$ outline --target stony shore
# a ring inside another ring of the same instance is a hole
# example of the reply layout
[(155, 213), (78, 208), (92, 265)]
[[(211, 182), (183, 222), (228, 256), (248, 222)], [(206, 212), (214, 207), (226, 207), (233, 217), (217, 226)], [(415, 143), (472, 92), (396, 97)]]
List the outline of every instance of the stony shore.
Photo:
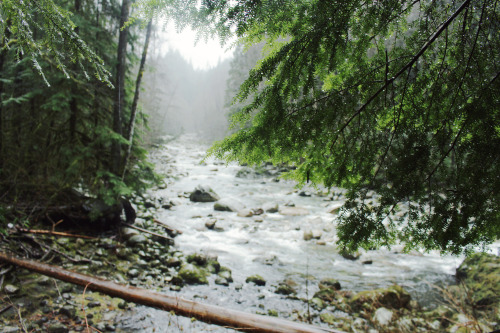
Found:
[[(312, 318), (339, 330), (350, 332), (488, 332), (500, 328), (499, 308), (500, 282), (500, 260), (498, 256), (486, 254), (474, 254), (466, 259), (457, 270), (457, 284), (442, 290), (443, 302), (432, 308), (423, 308), (401, 287), (396, 285), (386, 288), (355, 293), (344, 289), (335, 278), (321, 280), (318, 292), (301, 302), (309, 303), (308, 311), (286, 314), (285, 318), (307, 322)], [(126, 227), (112, 233), (103, 234), (94, 239), (89, 239), (13, 233), (4, 238), (2, 251), (11, 250), (19, 255), (25, 253), (39, 260), (68, 269), (121, 283), (172, 294), (189, 284), (206, 284), (213, 283), (228, 288), (242, 288), (233, 282), (231, 269), (220, 265), (216, 257), (198, 253), (185, 254), (177, 251), (166, 229), (151, 219), (139, 218), (135, 225), (162, 236), (156, 236)], [(87, 327), (93, 327), (102, 332), (125, 331), (120, 328), (120, 320), (136, 306), (133, 304), (44, 276), (3, 264), (0, 268), (0, 326), (2, 332), (45, 332), (58, 333), (87, 331)], [(293, 281), (284, 281), (278, 286), (267, 286), (272, 292), (282, 295), (283, 302), (296, 298)], [(246, 278), (246, 283), (266, 286), (266, 281), (257, 274)], [(272, 309), (267, 309), (260, 314), (273, 316), (284, 315)]]

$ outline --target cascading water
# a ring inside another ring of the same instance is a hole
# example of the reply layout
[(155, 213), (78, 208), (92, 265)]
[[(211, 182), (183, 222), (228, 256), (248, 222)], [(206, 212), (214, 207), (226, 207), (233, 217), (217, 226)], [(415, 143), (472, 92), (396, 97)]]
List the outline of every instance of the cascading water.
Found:
[[(291, 280), (296, 284), (297, 298), (310, 299), (318, 289), (318, 281), (323, 278), (336, 278), (340, 283), (343, 290), (362, 291), (398, 284), (404, 287), (422, 305), (431, 305), (437, 292), (432, 286), (453, 283), (455, 270), (463, 258), (442, 256), (438, 253), (422, 254), (418, 253), (405, 254), (397, 252), (397, 248), (363, 252), (358, 260), (347, 260), (339, 254), (335, 244), (335, 215), (328, 212), (332, 204), (342, 204), (342, 195), (333, 202), (311, 192), (301, 196), (292, 182), (274, 181), (274, 177), (235, 177), (242, 167), (235, 164), (227, 166), (212, 160), (201, 163), (208, 147), (194, 135), (185, 135), (157, 149), (151, 156), (159, 173), (168, 175), (169, 181), (167, 188), (152, 192), (153, 197), (176, 201), (176, 205), (170, 209), (161, 209), (155, 212), (158, 219), (183, 232), (176, 239), (176, 247), (185, 254), (201, 252), (217, 256), (220, 263), (231, 269), (234, 282), (227, 286), (215, 285), (213, 276), (209, 281), (209, 285), (185, 286), (177, 293), (180, 297), (244, 311), (264, 313), (271, 309), (285, 317), (292, 313), (303, 313), (308, 310), (306, 302), (276, 294), (275, 289), (283, 280)], [(161, 311), (138, 306), (135, 315), (123, 321), (122, 330), (132, 332), (170, 332), (229, 331), (223, 328), (211, 326), (176, 317)], [(266, 205), (293, 206), (305, 215), (284, 215), (280, 213), (265, 213), (256, 217), (239, 217), (236, 212), (215, 212), (213, 203), (196, 203), (189, 200), (188, 195), (199, 185), (209, 186), (222, 198), (237, 199), (248, 208), (257, 209)], [(266, 286), (258, 286), (244, 282), (247, 277), (257, 273), (267, 281)], [(304, 232), (313, 232), (316, 239), (304, 240)], [(216, 223), (216, 227), (210, 230), (204, 225), (208, 220)], [(321, 325), (318, 319), (315, 324)]]

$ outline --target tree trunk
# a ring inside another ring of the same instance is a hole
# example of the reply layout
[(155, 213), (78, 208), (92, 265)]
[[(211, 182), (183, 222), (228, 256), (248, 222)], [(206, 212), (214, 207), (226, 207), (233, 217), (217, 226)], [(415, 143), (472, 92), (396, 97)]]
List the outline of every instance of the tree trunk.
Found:
[(327, 332), (342, 333), (338, 331), (286, 320), (274, 317), (245, 313), (240, 311), (204, 304), (162, 294), (144, 289), (123, 285), (86, 275), (70, 271), (57, 267), (29, 260), (19, 259), (0, 252), (0, 260), (36, 272), (64, 281), (86, 287), (91, 290), (103, 293), (114, 297), (118, 297), (131, 302), (161, 309), (167, 311), (173, 311), (178, 315), (194, 318), (207, 323), (214, 324), (247, 332), (284, 333), (323, 333)]
[(145, 67), (145, 66), (152, 28), (152, 20), (150, 20), (148, 24), (147, 29), (146, 37), (141, 59), (137, 77), (134, 97), (132, 105), (130, 118), (127, 130), (126, 138), (129, 142), (129, 143), (123, 164), (123, 170), (122, 179), (124, 178), (128, 164), (129, 159), (133, 143), (133, 139), (137, 109), (140, 91), (140, 87)]
[[(117, 135), (122, 135), (122, 114), (125, 98), (125, 81), (126, 59), (126, 50), (128, 39), (128, 28), (123, 28), (129, 17), (130, 0), (123, 0), (121, 9), (119, 38), (117, 54), (117, 58), (115, 88), (115, 98), (113, 114), (113, 130)], [(112, 145), (112, 154), (111, 152), (113, 171), (115, 174), (119, 174), (121, 167), (121, 143), (117, 140), (113, 140)]]
[[(74, 143), (76, 136), (76, 126), (78, 115), (78, 104), (76, 98), (77, 90), (75, 82), (72, 82), (70, 91), (71, 93), (70, 107), (69, 130), (70, 142)], [(74, 15), (80, 15), (81, 0), (75, 0), (74, 5)], [(76, 34), (79, 34), (79, 27), (76, 27), (74, 30)], [(75, 64), (72, 69), (75, 70), (77, 65)]]

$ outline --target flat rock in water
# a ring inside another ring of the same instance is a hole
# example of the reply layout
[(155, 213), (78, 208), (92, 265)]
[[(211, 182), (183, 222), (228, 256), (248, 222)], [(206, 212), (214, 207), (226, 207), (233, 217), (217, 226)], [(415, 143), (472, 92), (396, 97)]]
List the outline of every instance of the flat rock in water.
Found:
[(309, 211), (307, 209), (299, 207), (294, 207), (284, 206), (279, 208), (279, 212), (281, 215), (290, 216), (299, 216), (308, 215), (309, 213)]

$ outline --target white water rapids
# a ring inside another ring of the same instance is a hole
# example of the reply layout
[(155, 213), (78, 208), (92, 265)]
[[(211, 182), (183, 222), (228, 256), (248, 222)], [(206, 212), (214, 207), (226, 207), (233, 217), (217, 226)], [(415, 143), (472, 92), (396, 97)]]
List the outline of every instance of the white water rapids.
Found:
[[(244, 311), (265, 313), (272, 308), (285, 317), (293, 311), (304, 313), (307, 307), (306, 302), (288, 299), (273, 292), (280, 281), (290, 279), (297, 283), (298, 298), (310, 298), (318, 289), (319, 280), (327, 277), (339, 280), (343, 290), (361, 291), (398, 284), (404, 287), (416, 300), (425, 305), (433, 302), (436, 291), (433, 286), (453, 283), (455, 270), (463, 259), (451, 256), (442, 256), (438, 253), (423, 254), (419, 253), (403, 254), (397, 251), (399, 247), (363, 252), (358, 260), (348, 260), (339, 255), (335, 243), (335, 215), (329, 213), (327, 207), (333, 203), (341, 203), (342, 197), (338, 202), (326, 201), (325, 197), (315, 195), (313, 190), (311, 196), (299, 196), (293, 182), (275, 181), (271, 178), (239, 178), (235, 175), (242, 167), (235, 164), (226, 165), (210, 160), (200, 164), (208, 146), (194, 135), (185, 135), (157, 149), (152, 155), (152, 160), (156, 165), (158, 173), (170, 175), (167, 187), (151, 194), (156, 197), (176, 201), (177, 205), (170, 210), (162, 209), (154, 212), (158, 219), (183, 232), (175, 240), (177, 248), (186, 254), (201, 252), (217, 255), (220, 264), (231, 269), (234, 282), (227, 287), (214, 284), (214, 275), (207, 286), (185, 286), (177, 295), (189, 299)], [(283, 206), (288, 203), (306, 209), (309, 213), (303, 216), (285, 216), (278, 213), (264, 213), (260, 222), (251, 217), (238, 217), (237, 213), (214, 211), (214, 203), (193, 203), (187, 196), (198, 185), (210, 186), (221, 198), (236, 198), (251, 209), (261, 208), (266, 202)], [(121, 332), (184, 332), (229, 331), (222, 328), (207, 325), (176, 317), (161, 311), (137, 306), (135, 314), (123, 323)], [(258, 287), (245, 282), (246, 277), (257, 273), (267, 280), (266, 286)], [(318, 230), (321, 235), (319, 240), (304, 241), (304, 230)], [(204, 223), (213, 218), (217, 219), (216, 226), (219, 230), (208, 230)], [(165, 293), (174, 294), (166, 287)], [(314, 324), (323, 325), (318, 321)]]

